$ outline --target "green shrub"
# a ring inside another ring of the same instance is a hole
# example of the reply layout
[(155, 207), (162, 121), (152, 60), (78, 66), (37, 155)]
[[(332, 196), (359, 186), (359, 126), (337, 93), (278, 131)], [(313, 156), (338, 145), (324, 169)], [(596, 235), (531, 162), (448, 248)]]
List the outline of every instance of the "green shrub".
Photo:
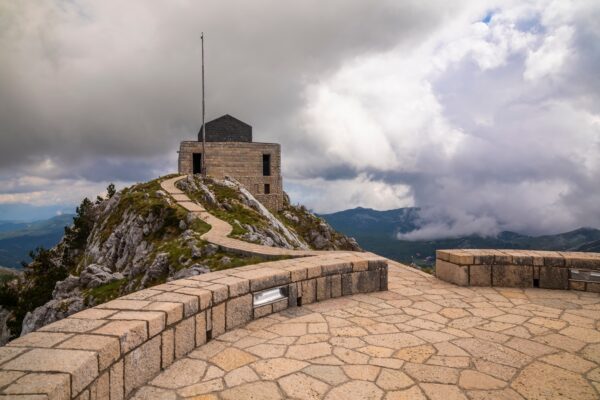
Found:
[(123, 285), (127, 283), (127, 279), (122, 279), (84, 291), (84, 295), (87, 301), (92, 297), (95, 299), (97, 304), (103, 303), (119, 297), (121, 293), (121, 289)]

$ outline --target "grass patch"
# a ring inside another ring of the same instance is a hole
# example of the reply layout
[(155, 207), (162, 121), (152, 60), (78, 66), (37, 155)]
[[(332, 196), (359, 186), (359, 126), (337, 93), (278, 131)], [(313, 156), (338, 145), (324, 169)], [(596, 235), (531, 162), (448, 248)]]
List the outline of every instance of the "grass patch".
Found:
[(97, 304), (105, 303), (106, 302), (119, 297), (121, 290), (122, 286), (127, 283), (127, 279), (122, 279), (94, 288), (84, 291), (84, 295), (87, 304), (90, 298), (94, 298)]
[[(282, 260), (291, 258), (293, 257), (287, 256), (282, 256), (274, 258), (269, 258), (257, 256), (242, 256), (229, 253), (217, 253), (217, 254), (212, 261), (214, 262), (209, 266), (212, 271), (218, 271), (249, 265), (272, 261)], [(220, 259), (224, 256), (228, 256), (231, 260), (230, 264), (224, 265), (220, 263)]]
[(3, 285), (13, 280), (18, 279), (18, 277), (16, 274), (12, 273), (0, 273), (0, 285)]
[[(184, 219), (187, 213), (184, 209), (178, 206), (174, 207), (170, 206), (166, 199), (157, 193), (161, 188), (160, 183), (163, 178), (159, 178), (148, 182), (135, 185), (125, 189), (121, 192), (118, 204), (109, 217), (101, 232), (101, 242), (106, 241), (116, 226), (122, 221), (125, 214), (128, 210), (134, 211), (139, 216), (146, 217), (152, 213), (157, 216), (163, 216), (165, 223), (162, 229), (167, 229), (178, 226), (179, 220)], [(162, 230), (154, 234), (161, 235), (165, 233)]]
[(190, 224), (189, 228), (198, 233), (202, 235), (206, 233), (211, 229), (211, 225), (205, 222), (199, 218), (195, 218), (191, 224)]
[(201, 204), (213, 215), (229, 223), (233, 227), (230, 237), (238, 238), (249, 232), (240, 225), (251, 225), (259, 228), (268, 226), (268, 223), (264, 217), (254, 210), (242, 204), (239, 200), (239, 194), (237, 190), (217, 183), (212, 182), (205, 184), (213, 193), (220, 204), (229, 203), (231, 210), (224, 210), (205, 201), (201, 192), (185, 190), (185, 193), (193, 200)]
[(221, 202), (228, 199), (238, 199), (239, 193), (234, 189), (228, 186), (212, 183), (208, 185), (211, 190), (215, 195), (218, 201)]
[(186, 267), (179, 263), (179, 259), (182, 257), (189, 259), (191, 258), (191, 249), (178, 238), (175, 238), (168, 241), (164, 242), (157, 247), (157, 253), (163, 253), (163, 252), (168, 254), (169, 263), (174, 269), (179, 270)]

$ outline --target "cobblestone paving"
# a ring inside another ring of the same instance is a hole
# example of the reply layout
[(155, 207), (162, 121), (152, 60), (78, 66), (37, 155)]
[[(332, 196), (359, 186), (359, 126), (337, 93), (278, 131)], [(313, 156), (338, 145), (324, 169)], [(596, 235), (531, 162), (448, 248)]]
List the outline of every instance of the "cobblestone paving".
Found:
[(292, 309), (254, 321), (243, 328), (229, 332), (198, 348), (174, 364), (136, 393), (134, 399), (217, 399), (230, 400), (253, 399), (383, 399), (388, 400), (411, 399), (451, 400), (460, 399), (493, 400), (532, 399), (598, 399), (600, 390), (600, 296), (592, 293), (535, 289), (463, 288), (448, 284), (395, 263), (390, 263), (389, 291), (336, 299)]

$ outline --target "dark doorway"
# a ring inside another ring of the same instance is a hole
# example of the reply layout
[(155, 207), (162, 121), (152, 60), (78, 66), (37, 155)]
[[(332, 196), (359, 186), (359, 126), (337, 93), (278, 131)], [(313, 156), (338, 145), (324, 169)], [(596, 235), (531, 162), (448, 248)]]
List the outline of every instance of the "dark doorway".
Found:
[(270, 184), (265, 184), (264, 187), (264, 194), (270, 194), (271, 190), (270, 192)]
[(271, 174), (271, 155), (269, 154), (263, 154), (263, 176), (270, 176)]
[(193, 174), (201, 174), (202, 172), (202, 153), (193, 153)]

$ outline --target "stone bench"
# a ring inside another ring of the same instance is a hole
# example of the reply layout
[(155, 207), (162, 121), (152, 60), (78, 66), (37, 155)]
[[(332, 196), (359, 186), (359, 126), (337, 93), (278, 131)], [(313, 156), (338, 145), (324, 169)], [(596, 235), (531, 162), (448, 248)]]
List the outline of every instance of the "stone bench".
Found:
[(350, 294), (387, 290), (387, 260), (370, 253), (336, 253), (325, 255), (269, 262), (200, 275), (163, 284), (124, 296), (78, 313), (19, 338), (0, 348), (0, 399), (107, 399), (114, 400), (125, 399), (165, 368), (197, 347), (227, 331), (241, 326), (254, 319), (289, 308)]
[(439, 279), (462, 286), (533, 287), (552, 289), (569, 289), (596, 292), (600, 292), (600, 253), (569, 252), (519, 250), (490, 250), (456, 249), (454, 250), (437, 250), (436, 255), (436, 275)]

